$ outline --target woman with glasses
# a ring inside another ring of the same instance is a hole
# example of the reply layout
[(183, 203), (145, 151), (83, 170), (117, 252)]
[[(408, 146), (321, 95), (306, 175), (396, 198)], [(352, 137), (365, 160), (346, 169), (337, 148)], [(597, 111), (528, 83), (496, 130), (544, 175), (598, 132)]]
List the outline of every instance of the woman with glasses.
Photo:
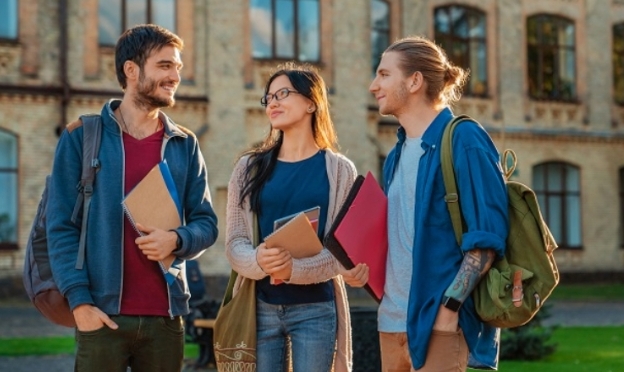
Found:
[(358, 287), (363, 286), (368, 279), (368, 267), (360, 264), (347, 272), (326, 248), (311, 258), (293, 258), (287, 250), (280, 248), (267, 248), (263, 241), (256, 248), (252, 243), (254, 213), (257, 217), (260, 239), (272, 233), (276, 219), (319, 206), (318, 236), (322, 240), (344, 202), (357, 174), (353, 162), (337, 152), (337, 138), (330, 115), (325, 83), (320, 75), (310, 67), (290, 63), (279, 67), (266, 84), (264, 96), (260, 99), (272, 128), (261, 146), (249, 150), (242, 155), (234, 169), (228, 188), (226, 254), (234, 270), (241, 276), (256, 280), (257, 308), (257, 372), (283, 371), (289, 354), (295, 372), (351, 371), (352, 359), (349, 310), (344, 283)]

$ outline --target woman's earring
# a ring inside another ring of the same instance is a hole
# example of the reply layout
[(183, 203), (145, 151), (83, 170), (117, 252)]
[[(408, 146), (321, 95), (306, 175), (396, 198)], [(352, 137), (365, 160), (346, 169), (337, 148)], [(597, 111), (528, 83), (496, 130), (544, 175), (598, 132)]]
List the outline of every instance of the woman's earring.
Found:
[(309, 107), (307, 110), (308, 113), (310, 113), (314, 112), (314, 108), (313, 107)]

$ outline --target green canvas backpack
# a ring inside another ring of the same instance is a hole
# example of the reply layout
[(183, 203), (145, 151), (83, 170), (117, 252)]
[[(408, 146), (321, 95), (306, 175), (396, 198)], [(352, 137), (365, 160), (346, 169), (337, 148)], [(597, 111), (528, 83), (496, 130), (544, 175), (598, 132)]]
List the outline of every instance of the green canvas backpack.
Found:
[[(511, 150), (504, 150), (502, 161), (509, 202), (509, 233), (506, 243), (506, 249), (504, 257), (495, 261), (490, 269), (472, 293), (477, 313), (483, 321), (495, 327), (506, 328), (518, 327), (530, 321), (540, 309), (559, 281), (559, 274), (554, 258), (553, 251), (558, 247), (541, 214), (536, 195), (527, 185), (508, 180), (515, 169), (517, 160), (515, 153)], [(446, 200), (458, 244), (462, 245), (463, 223), (460, 207), (461, 199), (461, 190), (457, 190), (453, 166), (452, 147), (452, 133), (456, 126), (465, 121), (477, 122), (467, 116), (463, 115), (455, 118), (447, 125), (443, 134), (441, 155), (443, 176), (446, 190)]]

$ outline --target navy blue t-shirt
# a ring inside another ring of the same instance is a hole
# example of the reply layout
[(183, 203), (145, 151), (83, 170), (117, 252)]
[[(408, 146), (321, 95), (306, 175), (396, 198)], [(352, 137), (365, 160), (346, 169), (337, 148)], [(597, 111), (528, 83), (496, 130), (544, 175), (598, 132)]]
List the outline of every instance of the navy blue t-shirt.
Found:
[[(265, 184), (260, 193), (261, 212), (258, 217), (261, 238), (268, 236), (273, 230), (273, 225), (276, 220), (320, 205), (320, 213), (318, 227), (318, 236), (322, 239), (327, 218), (327, 212), (329, 200), (329, 181), (326, 168), (325, 151), (321, 150), (310, 158), (295, 162), (284, 162), (278, 160), (272, 174)], [(257, 282), (257, 297), (267, 303), (279, 305), (309, 303), (329, 301), (334, 297), (332, 281), (317, 284), (303, 285), (296, 285), (283, 283), (278, 285), (269, 284), (271, 278), (267, 277)]]

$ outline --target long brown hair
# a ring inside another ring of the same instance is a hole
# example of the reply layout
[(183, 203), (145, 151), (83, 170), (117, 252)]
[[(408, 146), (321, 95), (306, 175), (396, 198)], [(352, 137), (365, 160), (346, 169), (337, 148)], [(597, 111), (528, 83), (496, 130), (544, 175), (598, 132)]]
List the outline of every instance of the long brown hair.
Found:
[[(296, 91), (313, 102), (316, 109), (312, 115), (311, 127), (315, 143), (319, 148), (334, 151), (338, 151), (338, 138), (329, 111), (329, 103), (327, 95), (327, 90), (324, 80), (315, 68), (306, 64), (297, 64), (293, 62), (288, 62), (277, 67), (277, 71), (272, 74), (265, 85), (264, 94), (268, 93), (271, 84), (278, 76), (286, 76)], [(250, 159), (245, 172), (244, 183), (240, 195), (240, 206), (242, 207), (244, 198), (250, 196), (250, 209), (256, 213), (260, 213), (259, 193), (274, 169), (283, 140), (283, 131), (271, 128), (268, 134), (261, 145), (246, 151), (242, 156), (250, 155)]]
[(390, 52), (396, 52), (400, 54), (400, 67), (405, 77), (407, 77), (418, 71), (422, 73), (423, 77), (427, 84), (427, 88), (426, 93), (427, 99), (437, 107), (450, 105), (457, 101), (461, 98), (462, 89), (467, 79), (469, 72), (451, 63), (443, 49), (427, 38), (419, 36), (411, 36), (396, 41), (385, 50), (384, 54)]

